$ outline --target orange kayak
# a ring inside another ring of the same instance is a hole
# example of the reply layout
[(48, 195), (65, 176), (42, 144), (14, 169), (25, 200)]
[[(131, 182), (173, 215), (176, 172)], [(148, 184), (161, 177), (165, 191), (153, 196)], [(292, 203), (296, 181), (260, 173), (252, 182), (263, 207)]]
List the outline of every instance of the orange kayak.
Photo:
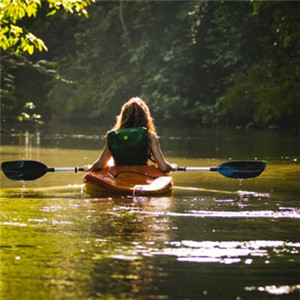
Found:
[(157, 195), (165, 194), (172, 191), (173, 184), (172, 177), (164, 173), (154, 166), (140, 165), (136, 166), (115, 166), (104, 168), (97, 172), (90, 172), (85, 175), (84, 180), (87, 192), (97, 193), (128, 195), (138, 196)]

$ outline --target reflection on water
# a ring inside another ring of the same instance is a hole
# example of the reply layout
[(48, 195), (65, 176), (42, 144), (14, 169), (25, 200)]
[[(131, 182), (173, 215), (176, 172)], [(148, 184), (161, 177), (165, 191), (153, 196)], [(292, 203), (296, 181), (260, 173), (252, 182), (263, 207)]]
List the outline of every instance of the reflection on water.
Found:
[(266, 292), (273, 295), (282, 295), (289, 294), (295, 292), (299, 292), (300, 290), (300, 285), (294, 285), (290, 286), (284, 285), (286, 286), (282, 286), (270, 285), (272, 286), (258, 287), (245, 287), (245, 290), (248, 291), (254, 291), (256, 290), (262, 292)]
[[(297, 149), (289, 149), (286, 155), (279, 149), (271, 151), (274, 144), (268, 144), (265, 137), (263, 152), (255, 154), (259, 159), (268, 159), (268, 166), (264, 173), (257, 178), (239, 183), (215, 173), (198, 173), (180, 172), (173, 174), (175, 186), (172, 196), (164, 197), (91, 197), (84, 192), (82, 181), (83, 174), (59, 173), (45, 175), (36, 181), (23, 183), (8, 181), (1, 171), (0, 208), (0, 244), (1, 262), (0, 287), (1, 299), (202, 299), (271, 299), (282, 295), (289, 299), (296, 299), (300, 292), (299, 273), (299, 221), (300, 217), (299, 190), (300, 169)], [(7, 138), (7, 143), (1, 147), (1, 160), (38, 159), (52, 167), (67, 167), (91, 162), (98, 154), (103, 144), (91, 130), (87, 135), (79, 133), (58, 134), (54, 140), (55, 133), (30, 134)], [(163, 142), (168, 160), (191, 166), (207, 166), (220, 164), (227, 158), (226, 153), (237, 151), (235, 144), (221, 154), (223, 148), (229, 146), (228, 139), (214, 141), (215, 135), (209, 139), (209, 132), (202, 131), (203, 137), (190, 136), (192, 146), (190, 150), (182, 142), (187, 136), (178, 137), (174, 133), (167, 143)], [(208, 149), (213, 142), (220, 155), (202, 156), (193, 148), (201, 142), (202, 149)], [(89, 140), (100, 145), (85, 150)], [(255, 150), (246, 153), (252, 160)], [(235, 141), (236, 133), (230, 133), (231, 141)], [(257, 134), (251, 133), (252, 139), (257, 139)], [(170, 142), (175, 150), (167, 147)]]

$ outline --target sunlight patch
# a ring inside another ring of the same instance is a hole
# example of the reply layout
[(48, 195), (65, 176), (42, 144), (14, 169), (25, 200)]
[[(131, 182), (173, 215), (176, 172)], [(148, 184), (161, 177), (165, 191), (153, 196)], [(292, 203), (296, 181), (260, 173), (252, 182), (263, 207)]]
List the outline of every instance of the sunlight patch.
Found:
[(289, 294), (295, 292), (299, 292), (300, 290), (300, 285), (290, 285), (292, 286), (286, 285), (281, 286), (269, 285), (271, 286), (259, 287), (255, 287), (253, 286), (249, 287), (245, 287), (245, 290), (248, 291), (256, 291), (265, 292), (274, 295), (280, 295)]

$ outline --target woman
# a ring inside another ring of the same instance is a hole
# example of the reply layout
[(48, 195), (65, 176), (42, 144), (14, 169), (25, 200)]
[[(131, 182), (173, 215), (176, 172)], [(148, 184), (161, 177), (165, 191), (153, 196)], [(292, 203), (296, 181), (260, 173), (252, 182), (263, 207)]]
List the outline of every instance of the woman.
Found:
[(106, 137), (106, 142), (102, 153), (96, 161), (92, 165), (88, 165), (83, 167), (85, 171), (97, 171), (107, 166), (110, 159), (113, 157), (116, 165), (124, 165), (147, 164), (147, 161), (152, 155), (159, 169), (164, 172), (176, 171), (178, 167), (176, 164), (171, 164), (166, 161), (162, 153), (158, 139), (153, 119), (151, 115), (148, 107), (144, 101), (138, 97), (134, 97), (127, 101), (123, 106), (119, 115), (117, 116), (116, 123), (113, 128), (109, 131)]

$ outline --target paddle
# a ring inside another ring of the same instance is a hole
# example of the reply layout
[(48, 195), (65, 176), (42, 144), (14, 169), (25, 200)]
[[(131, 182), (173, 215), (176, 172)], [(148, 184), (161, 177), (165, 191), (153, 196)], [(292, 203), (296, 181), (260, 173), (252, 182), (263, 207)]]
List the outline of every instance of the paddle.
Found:
[[(12, 180), (25, 181), (38, 179), (48, 172), (65, 171), (74, 171), (72, 172), (84, 171), (83, 168), (79, 168), (75, 167), (71, 168), (49, 168), (44, 164), (42, 162), (29, 160), (24, 160), (20, 161), (10, 161), (2, 163), (2, 169), (4, 173), (8, 178)], [(259, 175), (263, 172), (266, 166), (266, 163), (261, 161), (232, 161), (221, 164), (217, 167), (179, 167), (177, 171), (215, 171), (229, 178), (238, 179), (244, 179), (257, 177)]]
[(71, 168), (49, 168), (44, 164), (42, 162), (30, 160), (24, 160), (20, 161), (10, 161), (2, 163), (2, 169), (5, 175), (11, 180), (26, 181), (38, 179), (48, 172), (65, 171), (72, 171), (76, 173), (79, 171), (84, 171), (83, 168), (79, 168), (75, 167)]
[(262, 161), (231, 161), (222, 164), (217, 167), (179, 167), (178, 170), (181, 171), (214, 171), (218, 172), (224, 176), (229, 178), (238, 179), (244, 179), (253, 178), (259, 176), (264, 170), (266, 166), (266, 163)]

